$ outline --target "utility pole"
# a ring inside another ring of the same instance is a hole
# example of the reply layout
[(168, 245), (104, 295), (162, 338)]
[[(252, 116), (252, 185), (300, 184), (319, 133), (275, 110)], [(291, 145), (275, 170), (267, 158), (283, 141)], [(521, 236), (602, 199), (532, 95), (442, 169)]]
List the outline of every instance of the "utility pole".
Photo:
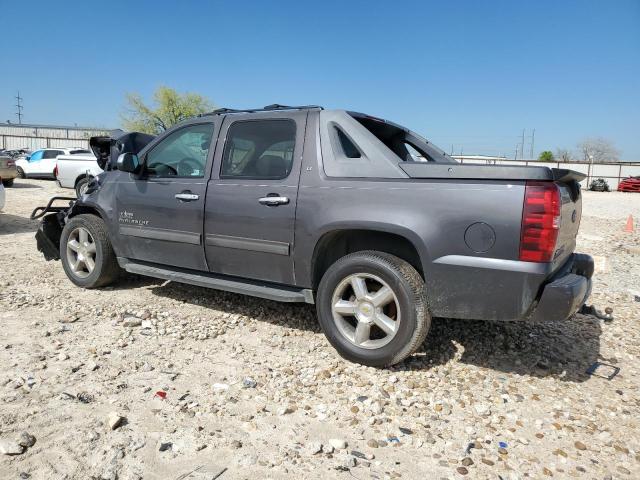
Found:
[(524, 159), (524, 149), (525, 133), (525, 129), (523, 129), (522, 133), (522, 137), (520, 147), (520, 158), (523, 159)]
[(530, 152), (530, 159), (533, 160), (534, 158), (534, 147), (535, 133), (535, 129), (533, 129), (531, 137)]
[(518, 156), (519, 145), (517, 144), (515, 148), (515, 151), (514, 160), (517, 160)]
[(23, 108), (22, 103), (23, 98), (20, 95), (19, 90), (18, 93), (16, 97), (15, 96), (17, 102), (15, 106), (16, 106), (17, 109), (16, 114), (18, 118), (18, 123), (21, 124), (22, 122), (22, 112)]

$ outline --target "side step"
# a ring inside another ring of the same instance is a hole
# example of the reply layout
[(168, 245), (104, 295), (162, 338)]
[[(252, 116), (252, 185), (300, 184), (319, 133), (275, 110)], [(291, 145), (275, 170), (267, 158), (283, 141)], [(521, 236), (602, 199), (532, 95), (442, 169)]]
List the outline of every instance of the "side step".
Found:
[(313, 304), (314, 302), (312, 290), (277, 285), (251, 280), (243, 280), (233, 277), (176, 268), (174, 269), (139, 263), (119, 257), (118, 262), (123, 269), (131, 273), (214, 289), (258, 297), (281, 302), (301, 302)]

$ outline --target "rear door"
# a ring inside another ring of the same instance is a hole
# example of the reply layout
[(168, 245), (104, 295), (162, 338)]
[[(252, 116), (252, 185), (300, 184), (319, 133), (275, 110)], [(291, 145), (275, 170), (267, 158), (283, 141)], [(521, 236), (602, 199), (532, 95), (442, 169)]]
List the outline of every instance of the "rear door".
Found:
[(216, 121), (209, 120), (182, 126), (153, 143), (140, 157), (145, 167), (142, 176), (120, 172), (116, 194), (117, 216), (117, 227), (121, 247), (125, 257), (137, 260), (203, 271), (207, 271), (202, 240), (204, 204), (208, 176), (214, 149), (211, 142), (216, 128)]
[(223, 123), (215, 155), (214, 169), (207, 190), (204, 233), (207, 263), (211, 272), (285, 284), (295, 284), (293, 265), (294, 231), (295, 215), (307, 112), (270, 112), (247, 115), (227, 115)]
[(48, 149), (43, 151), (44, 152), (41, 160), (33, 164), (33, 169), (32, 173), (35, 175), (45, 177), (54, 177), (54, 171), (56, 164), (56, 160), (58, 155), (63, 155), (64, 151), (60, 150)]

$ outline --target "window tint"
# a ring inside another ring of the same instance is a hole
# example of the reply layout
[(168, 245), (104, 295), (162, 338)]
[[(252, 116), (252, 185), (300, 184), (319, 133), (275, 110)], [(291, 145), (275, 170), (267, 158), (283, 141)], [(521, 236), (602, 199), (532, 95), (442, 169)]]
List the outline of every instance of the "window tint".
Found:
[(37, 161), (42, 159), (43, 157), (44, 152), (43, 150), (39, 150), (31, 154), (29, 161)]
[(80, 154), (87, 154), (92, 153), (88, 150), (84, 149), (77, 149), (75, 150), (71, 150), (70, 153), (71, 155)]
[(296, 133), (295, 123), (290, 120), (259, 120), (255, 121), (239, 121), (231, 125), (228, 131), (221, 172), (221, 178), (242, 177), (258, 179), (282, 179), (288, 176), (292, 167)]
[(340, 128), (334, 126), (335, 131), (340, 144), (341, 149), (343, 154), (348, 158), (361, 158), (360, 152), (353, 142), (349, 138)]
[(43, 158), (46, 159), (53, 159), (57, 157), (58, 155), (62, 155), (64, 152), (57, 150), (45, 150), (44, 153)]
[(180, 129), (172, 133), (153, 148), (146, 156), (146, 171), (149, 176), (160, 177), (190, 177), (203, 178), (214, 125), (209, 123), (193, 125)]

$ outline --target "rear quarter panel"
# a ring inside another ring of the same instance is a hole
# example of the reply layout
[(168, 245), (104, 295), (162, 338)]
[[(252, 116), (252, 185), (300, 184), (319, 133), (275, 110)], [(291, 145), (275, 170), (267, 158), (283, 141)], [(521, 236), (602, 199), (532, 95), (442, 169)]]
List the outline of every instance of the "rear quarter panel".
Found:
[[(433, 315), (441, 317), (498, 320), (516, 320), (524, 317), (531, 308), (543, 282), (549, 274), (549, 265), (518, 262), (522, 208), (525, 188), (524, 181), (504, 181), (437, 179), (376, 179), (354, 178), (343, 179), (327, 177), (323, 172), (319, 137), (311, 124), (308, 128), (297, 208), (294, 253), (296, 280), (301, 287), (313, 287), (312, 261), (315, 247), (324, 234), (338, 229), (366, 229), (398, 234), (411, 241), (420, 256), (430, 308)], [(465, 238), (468, 228), (479, 223), (487, 225), (493, 233), (494, 240), (488, 239), (482, 251), (472, 249)]]
[[(307, 287), (311, 286), (310, 260), (313, 256), (315, 245), (326, 232), (342, 229), (368, 229), (398, 234), (412, 242), (420, 256), (432, 313), (438, 316), (461, 318), (514, 319), (521, 317), (532, 304), (544, 276), (530, 271), (521, 272), (522, 262), (517, 262), (519, 248), (521, 212), (524, 189), (523, 184), (411, 180), (382, 181), (352, 180), (345, 181), (325, 179), (322, 186), (306, 184), (303, 178), (298, 202), (295, 249), (296, 278)], [(495, 242), (485, 251), (473, 251), (465, 240), (465, 234), (470, 226), (479, 223), (487, 224), (494, 232)]]

